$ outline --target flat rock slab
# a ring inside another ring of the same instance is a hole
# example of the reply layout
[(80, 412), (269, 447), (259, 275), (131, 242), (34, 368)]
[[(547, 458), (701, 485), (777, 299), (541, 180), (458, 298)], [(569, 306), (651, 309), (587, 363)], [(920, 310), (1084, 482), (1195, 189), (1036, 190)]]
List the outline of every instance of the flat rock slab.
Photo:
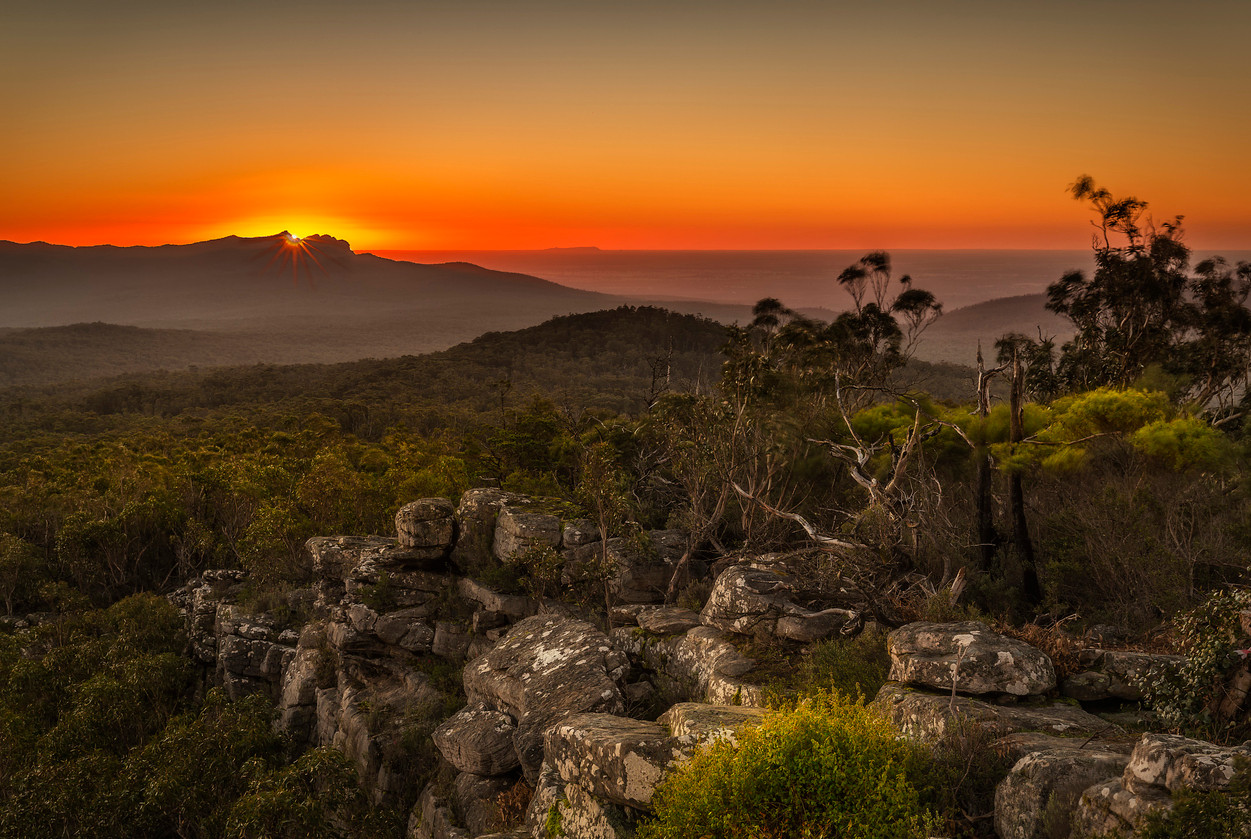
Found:
[(1018, 760), (1008, 775), (996, 788), (995, 803), (995, 828), (1000, 839), (1052, 839), (1058, 826), (1054, 821), (1069, 817), (1084, 791), (1092, 785), (1119, 777), (1128, 761), (1128, 754), (1117, 752), (1069, 747), (1033, 752)]
[(432, 735), (433, 742), (445, 759), (461, 772), (484, 776), (503, 775), (518, 767), (519, 761), (513, 742), (516, 727), (512, 716), (478, 704), (463, 709), (437, 727)]
[(678, 693), (692, 699), (718, 704), (760, 706), (764, 704), (764, 691), (759, 686), (743, 682), (740, 678), (754, 668), (755, 661), (741, 653), (724, 634), (711, 627), (698, 626), (679, 636), (657, 636), (635, 627), (620, 627), (613, 630), (612, 639), (614, 645), (641, 660), (647, 668), (657, 673)]
[(1044, 694), (1056, 688), (1056, 676), (1051, 660), (1041, 651), (1018, 640), (994, 632), (981, 622), (969, 621), (957, 623), (918, 622), (906, 625), (887, 634), (887, 647), (891, 659), (890, 680), (942, 690), (951, 690), (954, 684), (956, 692), (976, 695), (1002, 693), (1023, 696)]
[(649, 632), (662, 635), (684, 633), (693, 628), (700, 625), (700, 616), (696, 613), (686, 609), (675, 607), (645, 607), (637, 612), (636, 620), (639, 626)]
[(1162, 792), (1169, 793), (1185, 788), (1197, 791), (1212, 791), (1226, 788), (1235, 773), (1235, 763), (1238, 759), (1251, 760), (1251, 746), (1229, 747), (1175, 735), (1145, 733), (1135, 746), (1123, 776), (1124, 787), (1132, 792), (1139, 794)]
[(493, 649), (464, 667), (464, 686), (469, 701), (510, 715), (518, 723), (513, 741), (528, 781), (534, 784), (543, 760), (543, 736), (547, 729), (570, 714), (589, 712), (622, 714), (625, 705), (617, 682), (624, 676), (628, 663), (626, 656), (611, 647), (608, 637), (589, 623), (559, 616), (539, 615), (519, 621)]
[(677, 703), (661, 715), (657, 721), (668, 727), (670, 735), (689, 748), (701, 747), (719, 741), (736, 742), (738, 733), (746, 727), (758, 725), (763, 718), (764, 710), (759, 708), (725, 705), (715, 705), (700, 703)]
[(1094, 736), (1113, 740), (1125, 738), (1124, 732), (1118, 728), (1076, 706), (1064, 703), (996, 705), (968, 697), (945, 695), (926, 692), (889, 682), (879, 692), (871, 704), (886, 714), (904, 735), (926, 742), (936, 742), (944, 736), (952, 722), (959, 717), (969, 720), (998, 736), (1022, 732), (1036, 732), (1053, 736), (1088, 738)]
[(310, 538), (306, 543), (306, 547), (312, 557), (314, 573), (320, 578), (334, 581), (364, 576), (376, 578), (379, 571), (416, 571), (443, 572), (449, 569), (443, 553), (400, 545), (400, 539), (376, 536), (327, 536)]

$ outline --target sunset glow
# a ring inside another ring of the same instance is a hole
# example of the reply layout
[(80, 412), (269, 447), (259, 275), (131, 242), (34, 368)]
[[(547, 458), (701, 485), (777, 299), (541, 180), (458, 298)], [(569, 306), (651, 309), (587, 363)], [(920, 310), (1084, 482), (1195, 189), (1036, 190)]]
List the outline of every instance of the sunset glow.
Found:
[(1142, 196), (1163, 219), (1183, 212), (1192, 245), (1211, 248), (1251, 248), (1251, 169), (1244, 158), (1251, 145), (1251, 77), (1242, 65), (1242, 43), (1251, 30), (1251, 4), (1236, 2), (1157, 3), (939, 4), (906, 0), (876, 4), (704, 2), (674, 4), (392, 2), (356, 4), (274, 2), (260, 8), (173, 4), (21, 3), (0, 34), (0, 92), (9, 128), (0, 134), (0, 239), (77, 244), (156, 244), (299, 229), (347, 238), (356, 250), (578, 246), (610, 248), (1083, 248), (1090, 241), (1085, 210), (1064, 194), (1074, 177), (1087, 171), (1116, 192)]

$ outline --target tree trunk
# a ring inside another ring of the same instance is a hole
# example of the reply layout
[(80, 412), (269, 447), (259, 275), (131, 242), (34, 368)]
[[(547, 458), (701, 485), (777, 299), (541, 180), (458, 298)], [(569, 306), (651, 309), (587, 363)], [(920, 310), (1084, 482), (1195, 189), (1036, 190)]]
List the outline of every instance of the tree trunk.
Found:
[[(1023, 593), (1028, 603), (1037, 604), (1043, 599), (1038, 575), (1035, 556), (1027, 525), (1022, 479), (1019, 473), (1014, 473), (1010, 480), (1010, 499), (1013, 527), (1013, 537), (1023, 569)], [(1018, 350), (1014, 348), (1012, 366), (1013, 374), (1012, 378), (1010, 412), (1010, 441), (1015, 444), (1024, 441), (1023, 416), (1024, 394), (1024, 376)]]

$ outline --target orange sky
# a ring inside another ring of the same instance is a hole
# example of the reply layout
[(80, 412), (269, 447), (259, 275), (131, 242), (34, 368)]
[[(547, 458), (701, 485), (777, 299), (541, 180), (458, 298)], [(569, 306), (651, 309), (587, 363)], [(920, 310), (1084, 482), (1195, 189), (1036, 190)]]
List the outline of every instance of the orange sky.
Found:
[(188, 242), (227, 234), (330, 233), (364, 249), (517, 248), (587, 245), (615, 248), (1087, 247), (1089, 214), (1063, 192), (1076, 175), (1087, 172), (1117, 193), (1143, 197), (1162, 218), (1184, 212), (1190, 243), (1198, 249), (1251, 248), (1251, 82), (1243, 48), (1251, 30), (1251, 3), (1242, 2), (902, 2), (579, 2), (483, 0), (335, 3), (171, 3), (15, 2), (0, 32), (0, 239), (76, 244)]

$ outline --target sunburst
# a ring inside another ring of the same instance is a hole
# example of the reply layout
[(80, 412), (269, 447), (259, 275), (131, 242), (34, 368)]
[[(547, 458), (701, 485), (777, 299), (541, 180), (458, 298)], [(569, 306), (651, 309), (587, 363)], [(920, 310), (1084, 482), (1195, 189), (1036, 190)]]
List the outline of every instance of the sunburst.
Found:
[(316, 285), (315, 272), (326, 277), (326, 270), (321, 260), (330, 258), (318, 246), (314, 238), (301, 237), (284, 230), (283, 232), (273, 237), (274, 245), (262, 253), (270, 254), (264, 272), (274, 269), (281, 277), (290, 269), (293, 285), (299, 285), (302, 273), (309, 286), (314, 289)]

